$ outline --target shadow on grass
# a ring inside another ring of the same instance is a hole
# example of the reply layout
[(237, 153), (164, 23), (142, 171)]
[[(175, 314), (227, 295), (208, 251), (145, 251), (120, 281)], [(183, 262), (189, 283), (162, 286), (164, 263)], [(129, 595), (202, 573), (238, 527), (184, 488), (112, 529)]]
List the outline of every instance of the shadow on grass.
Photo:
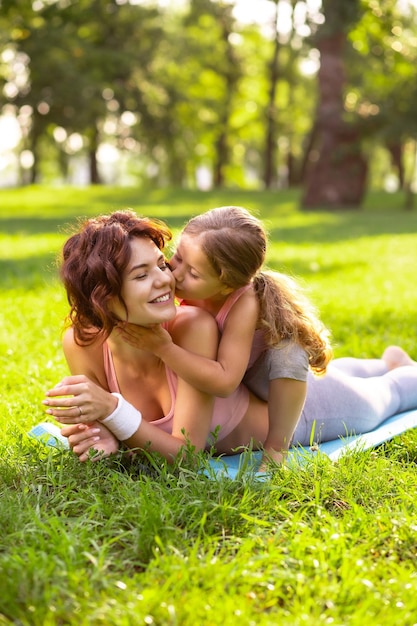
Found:
[[(313, 223), (307, 223), (295, 226), (286, 223), (284, 219), (280, 225), (269, 229), (269, 238), (277, 243), (281, 241), (285, 243), (311, 244), (330, 243), (353, 240), (363, 237), (373, 237), (383, 235), (396, 235), (417, 233), (417, 214), (369, 213), (354, 214), (346, 213), (335, 213), (330, 221), (328, 215), (320, 213), (316, 216), (324, 219)], [(279, 219), (279, 215), (275, 215), (275, 220)]]
[(0, 289), (3, 291), (14, 290), (27, 290), (42, 287), (56, 280), (58, 273), (56, 261), (56, 252), (36, 255), (31, 255), (21, 259), (0, 259)]
[(41, 234), (63, 234), (64, 236), (74, 231), (77, 217), (66, 216), (58, 218), (30, 217), (0, 218), (0, 232), (6, 235), (25, 235), (29, 236)]
[[(361, 237), (408, 234), (417, 232), (417, 212), (406, 212), (399, 209), (399, 197), (372, 194), (366, 208), (358, 211), (314, 211), (304, 212), (299, 209), (300, 191), (291, 189), (277, 192), (232, 189), (203, 192), (196, 190), (150, 189), (103, 187), (51, 189), (33, 186), (9, 191), (1, 192), (0, 234), (10, 235), (31, 236), (43, 234), (57, 234), (65, 238), (75, 231), (80, 219), (130, 207), (139, 214), (158, 218), (166, 222), (174, 232), (179, 231), (190, 217), (216, 206), (234, 204), (245, 206), (265, 222), (271, 241), (277, 243), (320, 245), (320, 244), (355, 240)], [(298, 273), (311, 273), (311, 269), (301, 263), (292, 269)], [(334, 266), (330, 266), (323, 271), (334, 273), (338, 269)]]
[[(0, 217), (0, 233), (7, 235), (19, 235), (28, 236), (44, 234), (61, 234), (65, 237), (69, 236), (77, 230), (77, 226), (90, 216), (73, 215), (65, 213), (56, 218), (34, 217), (16, 217), (12, 218)], [(152, 213), (146, 213), (147, 217), (157, 218), (167, 223), (172, 230), (181, 229), (190, 217), (190, 213), (184, 213), (172, 215)], [(135, 211), (140, 215), (146, 216), (144, 212), (142, 215), (139, 211)], [(110, 209), (109, 211), (101, 213), (111, 213)]]
[[(295, 225), (290, 223), (288, 219), (289, 212), (278, 208), (274, 213), (270, 212), (266, 213), (262, 217), (271, 225), (268, 229), (270, 239), (276, 242), (301, 243), (318, 243), (351, 240), (361, 237), (368, 236), (408, 234), (417, 232), (417, 213), (345, 213), (339, 212), (334, 214), (318, 213), (314, 215), (314, 223), (311, 222), (311, 214), (305, 215), (305, 222)], [(67, 236), (74, 232), (79, 221), (87, 216), (72, 215), (68, 213), (63, 213), (55, 217), (0, 217), (0, 232), (6, 235), (31, 235), (52, 233)], [(151, 217), (156, 217), (166, 222), (174, 230), (182, 228), (192, 214), (184, 212), (177, 213), (167, 211), (165, 207), (160, 207), (158, 211), (145, 213)], [(303, 221), (304, 213), (299, 220)], [(290, 215), (294, 215), (293, 210)]]

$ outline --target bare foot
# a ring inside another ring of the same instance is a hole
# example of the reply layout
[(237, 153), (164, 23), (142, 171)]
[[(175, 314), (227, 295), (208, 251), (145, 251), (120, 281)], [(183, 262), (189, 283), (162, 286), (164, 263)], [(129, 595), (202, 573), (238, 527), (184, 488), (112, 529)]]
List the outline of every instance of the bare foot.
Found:
[(388, 346), (385, 350), (381, 358), (386, 363), (388, 370), (391, 370), (399, 367), (412, 365), (413, 366), (417, 366), (417, 362), (412, 359), (403, 349), (397, 346)]

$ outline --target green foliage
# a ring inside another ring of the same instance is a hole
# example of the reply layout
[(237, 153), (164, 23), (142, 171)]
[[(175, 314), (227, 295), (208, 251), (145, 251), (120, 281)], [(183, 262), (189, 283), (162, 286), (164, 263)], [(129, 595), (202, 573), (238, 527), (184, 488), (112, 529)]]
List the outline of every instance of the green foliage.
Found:
[[(416, 119), (414, 107), (412, 103), (416, 79), (416, 55), (414, 41), (415, 7), (410, 5), (406, 12), (394, 0), (387, 0), (377, 3), (363, 1), (364, 10), (361, 18), (349, 34), (355, 54), (351, 57), (348, 69), (351, 81), (357, 90), (357, 97), (352, 99), (349, 109), (354, 108), (364, 119), (364, 123), (377, 128), (384, 141), (393, 142), (415, 136)], [(363, 62), (366, 62), (366, 72), (363, 71)]]
[(216, 192), (202, 193), (128, 188), (57, 189), (31, 188), (0, 191), (0, 349), (1, 371), (0, 430), (0, 624), (100, 626), (223, 624), (295, 625), (332, 623), (346, 626), (414, 624), (417, 607), (417, 538), (415, 494), (417, 486), (417, 433), (412, 431), (374, 451), (350, 454), (335, 464), (320, 456), (300, 467), (278, 469), (270, 480), (258, 483), (248, 471), (234, 481), (213, 478), (201, 454), (197, 466), (192, 457), (170, 466), (157, 457), (131, 459), (121, 453), (114, 458), (81, 464), (69, 453), (52, 449), (26, 436), (31, 426), (45, 419), (41, 406), (44, 391), (67, 374), (60, 344), (60, 328), (67, 306), (57, 278), (54, 260), (71, 226), (78, 218), (130, 206), (140, 213), (165, 219), (177, 232), (192, 214), (223, 204), (241, 203), (263, 218), (270, 233), (269, 266), (290, 272), (304, 282), (334, 335), (337, 355), (379, 356), (387, 343), (400, 343), (417, 359), (414, 330), (417, 301), (414, 285), (417, 215), (400, 210), (400, 195), (370, 194), (362, 213), (321, 211), (305, 214), (297, 210), (298, 192)]
[[(154, 117), (149, 114), (149, 105), (143, 96), (148, 78), (148, 66), (154, 57), (162, 32), (156, 20), (158, 13), (154, 8), (133, 6), (129, 3), (119, 4), (113, 0), (81, 0), (77, 2), (59, 3), (38, 3), (21, 11), (19, 5), (9, 10), (7, 6), (0, 6), (0, 15), (5, 12), (10, 29), (9, 46), (22, 55), (28, 67), (28, 80), (11, 100), (19, 112), (24, 106), (32, 109), (32, 119), (26, 148), (30, 148), (38, 161), (39, 139), (47, 134), (48, 128), (55, 127), (64, 128), (67, 134), (78, 132), (83, 136), (87, 150), (94, 154), (100, 142), (105, 136), (102, 130), (105, 120), (116, 110), (121, 109), (119, 115), (129, 109), (129, 105), (134, 101), (134, 111), (149, 126)], [(70, 146), (65, 146), (67, 153), (71, 152)]]
[(361, 0), (350, 0), (348, 3), (343, 0), (323, 0), (322, 5), (322, 10), (325, 16), (325, 20), (322, 25), (318, 28), (314, 38), (318, 42), (322, 37), (326, 38), (334, 36), (339, 36), (341, 32), (347, 33), (358, 20), (362, 14)]
[[(68, 163), (75, 153), (90, 158), (90, 173), (107, 171), (96, 164), (98, 146), (104, 142), (121, 151), (125, 176), (167, 186), (196, 187), (196, 171), (201, 165), (209, 169), (217, 186), (260, 188), (267, 164), (273, 160), (270, 184), (282, 186), (300, 183), (310, 153), (318, 86), (315, 72), (306, 74), (304, 63), (318, 59), (316, 47), (323, 38), (346, 35), (349, 43), (345, 50), (344, 118), (360, 129), (360, 139), (369, 160), (377, 158), (376, 146), (406, 142), (415, 137), (417, 126), (414, 103), (416, 97), (415, 8), (411, 3), (388, 0), (325, 1), (322, 6), (278, 0), (272, 2), (286, 19), (264, 25), (240, 23), (233, 15), (233, 3), (216, 0), (189, 0), (183, 3), (143, 3), (113, 0), (26, 1), (0, 2), (0, 105), (17, 114), (24, 135), (17, 151), (30, 150), (35, 158), (31, 181), (69, 180)], [(75, 147), (67, 138), (76, 132), (82, 136), (82, 146)], [(112, 180), (119, 180), (119, 169), (114, 169)]]
[[(30, 149), (36, 157), (32, 181), (53, 180), (54, 175), (38, 163), (51, 157), (43, 143), (52, 143), (57, 150), (64, 180), (68, 179), (67, 162), (75, 150), (67, 140), (52, 138), (56, 127), (70, 134), (76, 132), (83, 136), (83, 153), (93, 155), (99, 143), (105, 141), (129, 154), (133, 163), (133, 175), (163, 184), (195, 187), (196, 168), (201, 165), (219, 173), (223, 185), (258, 186), (262, 168), (270, 63), (273, 42), (256, 25), (241, 25), (234, 18), (229, 3), (192, 1), (185, 3), (182, 12), (170, 5), (164, 9), (154, 3), (142, 4), (107, 0), (27, 3), (20, 0), (0, 3), (0, 50), (6, 50), (10, 63), (0, 61), (0, 79), (12, 86), (0, 103), (12, 105), (25, 126), (24, 138), (18, 150)], [(283, 137), (289, 137), (297, 159), (301, 158), (305, 134), (309, 131), (314, 102), (312, 81), (299, 72), (298, 63), (310, 52), (295, 33), (292, 41), (282, 47), (279, 70), (281, 85), (274, 105), (278, 114), (277, 132)], [(281, 166), (285, 165), (287, 152), (285, 140), (278, 158)], [(15, 69), (23, 64), (27, 75), (14, 76)], [(251, 170), (251, 180), (247, 180), (247, 168)]]

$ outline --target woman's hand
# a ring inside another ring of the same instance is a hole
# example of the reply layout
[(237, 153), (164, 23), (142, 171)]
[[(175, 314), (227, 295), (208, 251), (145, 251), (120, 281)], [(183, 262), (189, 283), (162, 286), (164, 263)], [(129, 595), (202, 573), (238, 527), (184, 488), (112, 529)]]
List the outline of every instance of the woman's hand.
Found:
[(46, 392), (47, 399), (43, 400), (43, 404), (47, 407), (46, 413), (55, 417), (60, 423), (67, 424), (89, 424), (98, 420), (102, 420), (111, 414), (116, 408), (119, 400), (109, 392), (99, 386), (83, 375), (76, 375), (65, 378), (53, 388)]
[(159, 324), (154, 326), (146, 327), (128, 323), (119, 323), (117, 326), (117, 330), (124, 341), (133, 347), (158, 355), (159, 352), (163, 351), (165, 346), (172, 343), (171, 335)]
[[(115, 453), (119, 450), (120, 445), (118, 441), (114, 436), (104, 425), (99, 422), (93, 422), (90, 424), (75, 424), (62, 427), (61, 434), (68, 438), (70, 447), (74, 453), (78, 456), (80, 461), (84, 462), (89, 459), (93, 461), (99, 460), (104, 456), (108, 456)], [(90, 449), (98, 453), (93, 456), (90, 453)]]

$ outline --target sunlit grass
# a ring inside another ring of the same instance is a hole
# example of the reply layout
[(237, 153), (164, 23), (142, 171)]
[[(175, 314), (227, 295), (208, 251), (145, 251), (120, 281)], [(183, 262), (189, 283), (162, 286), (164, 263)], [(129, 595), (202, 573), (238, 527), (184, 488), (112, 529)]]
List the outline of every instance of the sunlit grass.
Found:
[(56, 272), (55, 258), (74, 219), (130, 206), (140, 213), (165, 219), (176, 233), (191, 215), (221, 204), (243, 204), (264, 219), (271, 236), (268, 265), (296, 276), (305, 285), (333, 334), (336, 355), (379, 356), (388, 343), (400, 343), (417, 359), (416, 326), (417, 295), (415, 285), (417, 238), (417, 213), (402, 211), (400, 196), (376, 195), (367, 198), (365, 211), (302, 212), (297, 208), (299, 193), (197, 192), (103, 188), (79, 189), (38, 189), (0, 190), (0, 624), (51, 626), (57, 624), (123, 626), (150, 624), (179, 626), (212, 625), (300, 625), (311, 624), (412, 626), (417, 616), (416, 432), (410, 432), (375, 451), (351, 454), (334, 465), (325, 459), (316, 459), (304, 467), (277, 471), (272, 480), (260, 484), (247, 474), (235, 481), (211, 479), (185, 462), (169, 467), (157, 459), (131, 462), (123, 456), (98, 463), (80, 464), (71, 454), (52, 450), (25, 435), (32, 425), (45, 419), (41, 404), (44, 391), (67, 374), (59, 340), (67, 305)]

